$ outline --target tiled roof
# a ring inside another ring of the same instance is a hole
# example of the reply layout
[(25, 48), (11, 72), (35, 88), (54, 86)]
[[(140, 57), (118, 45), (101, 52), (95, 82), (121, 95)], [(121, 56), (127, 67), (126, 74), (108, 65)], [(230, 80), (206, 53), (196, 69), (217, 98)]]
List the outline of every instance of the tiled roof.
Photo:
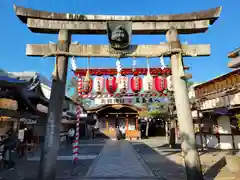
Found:
[(237, 58), (235, 57), (239, 56), (240, 50), (240, 48), (236, 48), (236, 49), (228, 54), (228, 58)]

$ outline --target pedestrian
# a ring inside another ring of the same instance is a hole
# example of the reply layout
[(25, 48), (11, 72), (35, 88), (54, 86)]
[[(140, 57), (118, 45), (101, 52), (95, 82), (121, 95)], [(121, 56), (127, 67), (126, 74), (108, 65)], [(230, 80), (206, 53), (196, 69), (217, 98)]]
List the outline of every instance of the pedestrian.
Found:
[(121, 132), (119, 128), (119, 126), (117, 126), (116, 131), (116, 136), (119, 141), (121, 138)]
[(75, 132), (74, 128), (70, 128), (72, 129), (69, 129), (68, 134), (68, 143), (70, 144), (71, 143), (72, 144), (74, 139), (75, 133)]
[(14, 151), (16, 148), (17, 143), (17, 139), (18, 139), (16, 135), (11, 128), (7, 133), (7, 135), (9, 136), (0, 143), (4, 145), (3, 157), (4, 159), (4, 164), (6, 165), (8, 169), (13, 169), (15, 165), (15, 159), (13, 157)]
[(93, 124), (91, 130), (92, 128), (92, 139), (96, 138), (95, 137), (95, 128)]
[(23, 128), (25, 129), (20, 129), (18, 134), (18, 138), (20, 142), (19, 141), (19, 146), (17, 146), (17, 153), (19, 157), (23, 157), (25, 154), (24, 155), (25, 151), (24, 153), (25, 149), (25, 144), (26, 140), (25, 142), (26, 137), (24, 137), (25, 133), (26, 130), (27, 132), (27, 128)]

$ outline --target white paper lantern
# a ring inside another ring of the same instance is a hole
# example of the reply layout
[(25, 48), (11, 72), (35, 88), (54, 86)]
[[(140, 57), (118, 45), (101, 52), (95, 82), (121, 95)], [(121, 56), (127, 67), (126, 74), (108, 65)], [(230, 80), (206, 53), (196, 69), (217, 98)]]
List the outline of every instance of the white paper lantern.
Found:
[(143, 88), (144, 92), (148, 93), (153, 91), (154, 87), (154, 81), (153, 77), (149, 74), (143, 77)]
[(104, 90), (104, 78), (101, 76), (97, 76), (99, 77), (95, 77), (93, 85), (93, 88), (96, 93), (102, 93)]
[(124, 76), (121, 76), (119, 80), (119, 83), (118, 87), (120, 92), (122, 93), (126, 93), (128, 90), (128, 77)]

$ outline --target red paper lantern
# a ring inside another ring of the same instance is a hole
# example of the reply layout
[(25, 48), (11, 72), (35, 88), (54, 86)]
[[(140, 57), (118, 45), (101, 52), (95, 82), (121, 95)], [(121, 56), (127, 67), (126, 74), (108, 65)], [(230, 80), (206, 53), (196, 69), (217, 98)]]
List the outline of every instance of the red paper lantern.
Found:
[(106, 80), (106, 89), (108, 92), (109, 93), (115, 93), (117, 89), (116, 77), (112, 76), (109, 76)]
[(141, 77), (137, 76), (133, 76), (131, 79), (131, 88), (134, 93), (137, 93), (141, 91), (142, 87), (142, 81)]
[(156, 91), (161, 92), (163, 92), (166, 88), (167, 90), (167, 82), (166, 78), (164, 78), (160, 76), (157, 76), (153, 79), (155, 79), (155, 87)]
[(82, 91), (84, 94), (87, 94), (91, 92), (92, 90), (92, 86), (93, 82), (92, 84), (92, 78), (90, 78), (89, 81), (87, 81), (83, 80)]

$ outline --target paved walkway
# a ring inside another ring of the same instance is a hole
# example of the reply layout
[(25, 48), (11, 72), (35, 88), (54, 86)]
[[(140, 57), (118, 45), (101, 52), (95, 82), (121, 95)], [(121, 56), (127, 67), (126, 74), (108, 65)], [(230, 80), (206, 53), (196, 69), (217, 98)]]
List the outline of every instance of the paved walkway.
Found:
[[(181, 179), (182, 180), (186, 179), (184, 166), (183, 159), (181, 156), (181, 149), (172, 149), (165, 145), (167, 144), (165, 137), (157, 137), (155, 138), (145, 139), (138, 141), (132, 142), (133, 146), (143, 159), (148, 166), (153, 172), (157, 177), (163, 177), (168, 180), (177, 180)], [(206, 180), (231, 180), (235, 179), (236, 180), (240, 180), (240, 177), (236, 177), (236, 175), (230, 172), (224, 163), (224, 157), (229, 151), (210, 150), (206, 150), (202, 153), (200, 153), (200, 157), (204, 174)]]
[(148, 168), (137, 153), (130, 143), (126, 141), (118, 141), (108, 140), (103, 149), (95, 163), (89, 171), (85, 177), (87, 179), (103, 179), (101, 180), (108, 179), (119, 179), (117, 180), (124, 179), (149, 179), (147, 180), (155, 179), (154, 175)]
[[(59, 150), (58, 155), (58, 160), (56, 168), (57, 172), (56, 173), (56, 180), (78, 180), (83, 178), (87, 173), (89, 169), (104, 146), (105, 141), (101, 140), (80, 140), (80, 145), (79, 156), (80, 160), (75, 164), (72, 163), (72, 146), (70, 145), (63, 144)], [(0, 172), (0, 180), (36, 180), (38, 171), (39, 161), (41, 152), (39, 151), (34, 153), (30, 153), (27, 159), (23, 158), (23, 159), (16, 158), (16, 167), (14, 170), (10, 170), (2, 169)]]

